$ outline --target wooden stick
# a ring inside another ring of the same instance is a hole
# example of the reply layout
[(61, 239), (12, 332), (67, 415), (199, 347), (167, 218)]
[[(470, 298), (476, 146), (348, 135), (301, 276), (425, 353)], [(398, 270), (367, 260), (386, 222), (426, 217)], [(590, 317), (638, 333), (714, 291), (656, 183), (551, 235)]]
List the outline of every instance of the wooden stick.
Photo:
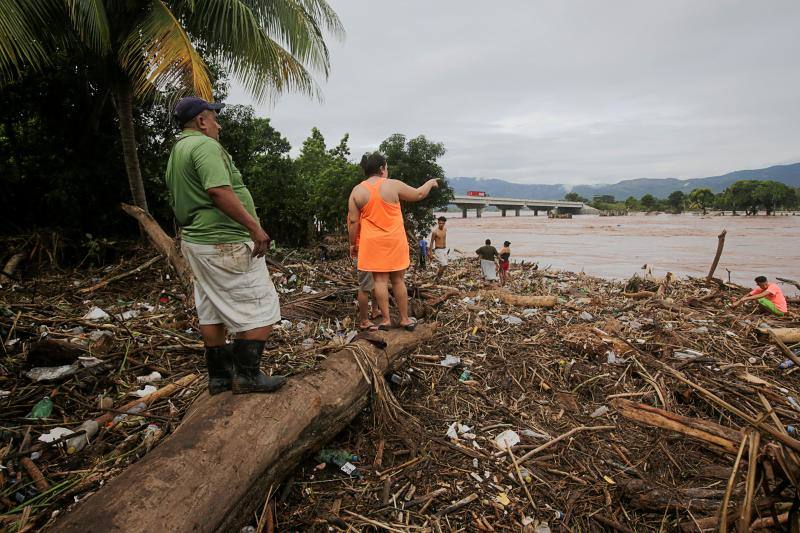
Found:
[(150, 214), (138, 207), (123, 203), (121, 205), (122, 210), (137, 220), (148, 236), (155, 248), (170, 261), (182, 283), (189, 288), (192, 283), (192, 274), (187, 261), (180, 253), (176, 245), (175, 240), (165, 233), (158, 223)]
[(23, 466), (30, 476), (33, 481), (35, 486), (38, 491), (43, 492), (49, 489), (50, 485), (44, 477), (41, 471), (29, 457), (24, 457), (19, 460), (19, 463)]
[(772, 340), (781, 350), (786, 357), (791, 360), (796, 364), (794, 365), (800, 366), (800, 358), (791, 351), (786, 345), (777, 335), (772, 329), (768, 330), (769, 335)]
[(731, 494), (735, 483), (735, 479), (737, 475), (739, 466), (748, 438), (743, 438), (741, 441), (733, 467), (726, 488), (725, 494), (723, 498), (720, 510), (719, 529), (720, 533), (727, 533), (727, 509)]
[(518, 463), (523, 463), (538, 453), (575, 434), (582, 431), (597, 431), (618, 429), (616, 426), (580, 426), (575, 428), (574, 428), (563, 434), (532, 450), (518, 459)]
[(706, 279), (706, 280), (710, 282), (717, 267), (724, 247), (727, 230), (723, 230), (718, 236), (718, 243), (716, 253), (712, 264)]
[(87, 293), (92, 292), (111, 283), (143, 271), (150, 267), (158, 260), (163, 259), (159, 256), (155, 256), (146, 262), (140, 265), (134, 269), (121, 274), (110, 277), (95, 284), (89, 287), (83, 288), (78, 291), (80, 293)]
[(777, 516), (778, 521), (776, 525), (774, 517), (766, 517), (755, 520), (749, 527), (749, 531), (755, 531), (753, 530), (772, 528), (779, 524), (784, 524), (788, 523), (789, 519), (789, 512), (785, 512)]
[(746, 489), (744, 501), (741, 511), (738, 531), (748, 531), (752, 516), (752, 511), (758, 465), (758, 457), (761, 434), (758, 432), (754, 432), (749, 435), (748, 471), (746, 482)]

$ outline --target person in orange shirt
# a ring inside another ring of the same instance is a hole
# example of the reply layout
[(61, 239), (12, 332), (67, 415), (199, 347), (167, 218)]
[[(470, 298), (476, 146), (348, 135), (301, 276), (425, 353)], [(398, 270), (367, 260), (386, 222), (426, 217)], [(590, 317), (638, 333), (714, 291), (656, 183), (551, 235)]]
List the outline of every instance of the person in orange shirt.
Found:
[(413, 332), (416, 323), (408, 315), (408, 296), (403, 276), (410, 263), (409, 249), (400, 202), (416, 202), (425, 199), (432, 189), (438, 187), (438, 179), (430, 179), (420, 187), (414, 188), (400, 181), (388, 178), (388, 167), (384, 156), (377, 152), (363, 155), (361, 165), (367, 179), (354, 187), (348, 201), (348, 230), (350, 245), (350, 256), (358, 258), (358, 271), (372, 272), (374, 284), (374, 298), (383, 316), (377, 329), (388, 330), (390, 325), (388, 284), (391, 282), (400, 317), (399, 326)]
[(746, 301), (757, 300), (760, 305), (775, 315), (779, 316), (783, 316), (788, 310), (787, 302), (781, 289), (776, 284), (768, 282), (766, 276), (758, 276), (754, 280), (758, 285), (746, 296), (734, 301), (732, 305), (734, 308)]

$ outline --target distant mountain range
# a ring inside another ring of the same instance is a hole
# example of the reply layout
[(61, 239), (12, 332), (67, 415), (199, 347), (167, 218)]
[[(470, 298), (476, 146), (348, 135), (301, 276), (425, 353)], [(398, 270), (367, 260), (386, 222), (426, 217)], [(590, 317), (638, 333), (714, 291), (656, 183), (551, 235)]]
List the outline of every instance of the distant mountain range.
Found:
[(491, 196), (550, 200), (561, 199), (571, 190), (589, 199), (597, 195), (612, 195), (618, 200), (623, 200), (630, 196), (638, 198), (648, 193), (660, 198), (665, 198), (672, 192), (678, 190), (687, 193), (696, 188), (706, 187), (715, 192), (720, 192), (737, 180), (772, 180), (781, 182), (793, 187), (800, 187), (800, 163), (785, 165), (778, 165), (763, 169), (735, 171), (719, 176), (681, 180), (673, 178), (654, 179), (648, 178), (625, 180), (614, 184), (582, 185), (569, 188), (563, 185), (541, 184), (520, 184), (492, 178), (456, 177), (447, 179), (456, 194), (465, 194), (471, 190), (483, 191)]

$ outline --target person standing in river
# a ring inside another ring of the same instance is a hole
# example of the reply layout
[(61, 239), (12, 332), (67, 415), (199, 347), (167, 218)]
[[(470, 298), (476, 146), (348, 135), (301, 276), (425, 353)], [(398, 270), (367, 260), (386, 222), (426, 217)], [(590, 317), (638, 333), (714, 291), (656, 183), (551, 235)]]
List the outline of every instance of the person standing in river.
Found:
[[(171, 150), (165, 176), (171, 206), (180, 227), (181, 249), (193, 273), (194, 297), (209, 375), (208, 390), (211, 396), (231, 389), (233, 393), (272, 392), (285, 384), (285, 378), (264, 375), (260, 369), (260, 362), (267, 338), (274, 324), (281, 320), (278, 296), (267, 269), (264, 257), (271, 240), (261, 226), (255, 210), (253, 199), (231, 157), (218, 141), (221, 127), (217, 121), (217, 113), (224, 105), (193, 97), (179, 99), (174, 109), (174, 118), (182, 130)], [(226, 329), (236, 335), (232, 344), (226, 344)]]
[(500, 280), (501, 286), (505, 286), (508, 280), (508, 273), (510, 266), (510, 256), (511, 252), (510, 247), (511, 244), (510, 241), (505, 241), (502, 247), (499, 252), (499, 266)]
[(438, 282), (442, 276), (448, 264), (448, 253), (446, 240), (447, 236), (447, 230), (445, 227), (447, 219), (441, 215), (437, 220), (437, 227), (434, 228), (431, 235), (431, 248), (429, 252), (429, 257), (435, 258), (439, 265), (435, 281)]
[(348, 202), (348, 232), (352, 257), (358, 257), (358, 270), (372, 272), (374, 285), (374, 297), (382, 315), (378, 329), (388, 330), (391, 325), (388, 286), (391, 282), (400, 317), (399, 326), (413, 332), (416, 323), (408, 315), (408, 299), (404, 276), (410, 262), (409, 250), (400, 201), (415, 202), (425, 199), (432, 189), (438, 187), (438, 179), (430, 179), (420, 187), (414, 188), (401, 181), (388, 178), (388, 166), (384, 156), (378, 152), (364, 155), (360, 164), (366, 179), (352, 189)]

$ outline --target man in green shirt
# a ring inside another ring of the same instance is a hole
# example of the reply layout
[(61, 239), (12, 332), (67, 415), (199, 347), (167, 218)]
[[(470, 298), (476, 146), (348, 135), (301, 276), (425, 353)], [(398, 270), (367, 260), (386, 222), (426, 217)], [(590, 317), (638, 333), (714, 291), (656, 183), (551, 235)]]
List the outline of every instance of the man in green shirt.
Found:
[(496, 259), (499, 255), (497, 249), (491, 245), (491, 240), (486, 238), (485, 245), (477, 249), (476, 253), (480, 259), (480, 263), (481, 271), (485, 280), (488, 282), (493, 282), (497, 280), (496, 273), (497, 266), (496, 263)]
[[(172, 209), (181, 228), (181, 248), (194, 274), (194, 295), (209, 374), (209, 393), (213, 395), (228, 390), (238, 393), (274, 391), (285, 383), (285, 378), (267, 376), (260, 371), (260, 361), (266, 340), (274, 324), (280, 321), (279, 300), (263, 257), (269, 245), (269, 238), (260, 225), (252, 198), (230, 156), (219, 142), (220, 125), (217, 121), (217, 112), (225, 105), (187, 96), (175, 105), (174, 118), (182, 130), (171, 151), (165, 177)], [(226, 329), (236, 335), (233, 344), (226, 344)]]

